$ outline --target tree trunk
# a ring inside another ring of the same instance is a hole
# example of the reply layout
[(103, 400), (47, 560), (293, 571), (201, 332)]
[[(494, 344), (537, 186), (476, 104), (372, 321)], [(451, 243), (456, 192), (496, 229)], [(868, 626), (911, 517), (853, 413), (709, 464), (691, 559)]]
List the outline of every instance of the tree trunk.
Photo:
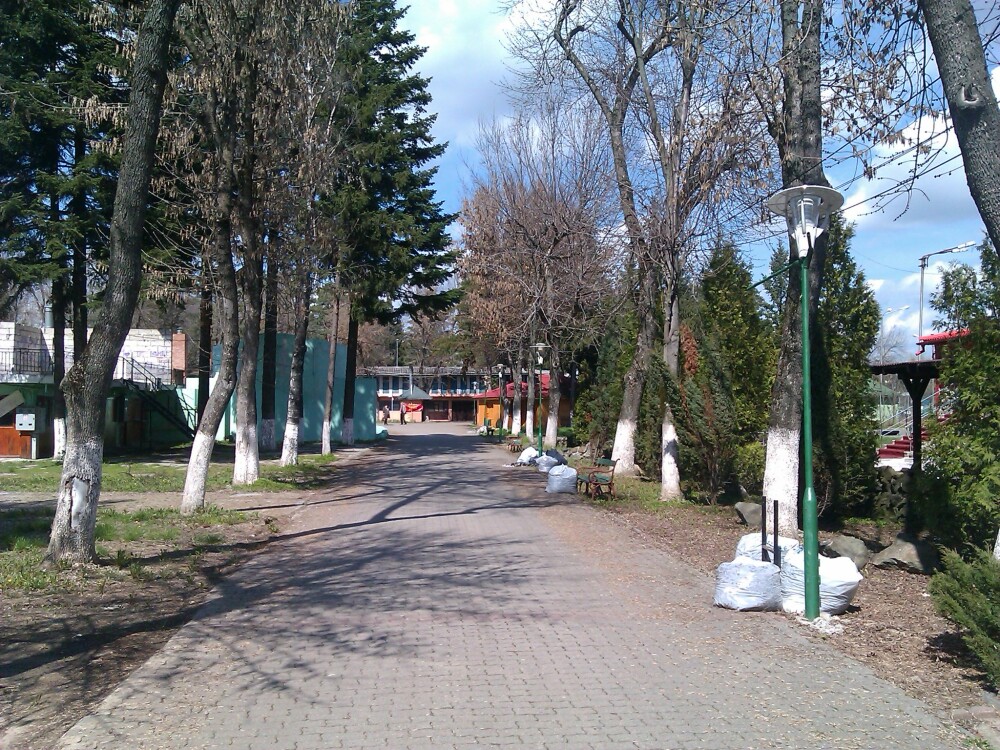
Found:
[(198, 383), (198, 392), (197, 413), (199, 424), (202, 419), (209, 399), (212, 356), (212, 325), (213, 321), (212, 288), (210, 277), (211, 269), (211, 258), (209, 252), (204, 252), (202, 262), (202, 266), (199, 313)]
[(354, 429), (355, 393), (359, 324), (352, 313), (349, 312), (346, 363), (345, 386), (343, 404), (343, 425), (342, 442), (349, 446), (354, 445), (355, 441)]
[(618, 461), (616, 472), (625, 475), (633, 474), (635, 470), (635, 439), (643, 390), (656, 336), (656, 322), (653, 313), (656, 290), (656, 277), (650, 269), (642, 270), (643, 278), (641, 284), (638, 307), (636, 312), (639, 323), (635, 350), (624, 380), (623, 397), (616, 430), (612, 452), (612, 458)]
[(62, 380), (65, 376), (65, 342), (67, 301), (65, 291), (65, 275), (61, 273), (52, 282), (52, 290), (51, 299), (53, 319), (53, 381), (54, 385), (53, 406), (53, 458), (60, 460), (64, 458), (66, 443), (66, 403), (61, 387)]
[(101, 487), (105, 406), (117, 360), (131, 323), (141, 281), (141, 253), (146, 206), (167, 74), (168, 49), (179, 0), (151, 0), (137, 35), (131, 87), (111, 229), (109, 270), (104, 300), (92, 337), (63, 382), (67, 408), (67, 444), (46, 560), (51, 564), (58, 561), (89, 562), (95, 557), (94, 536), (98, 501)]
[(521, 433), (523, 421), (522, 408), (523, 391), (522, 372), (523, 350), (519, 349), (512, 369), (513, 387), (513, 399), (511, 423), (511, 434), (516, 436)]
[[(679, 442), (671, 405), (669, 399), (665, 399), (661, 424), (661, 500), (668, 501), (680, 498), (682, 494), (680, 483), (679, 450)], [(668, 282), (664, 294), (664, 328), (663, 359), (665, 367), (670, 376), (677, 378), (679, 362), (679, 300), (672, 270), (668, 274)]]
[(303, 408), (303, 395), (302, 388), (311, 295), (312, 291), (311, 276), (307, 272), (296, 311), (296, 324), (290, 372), (286, 422), (282, 442), (281, 466), (296, 465), (298, 460), (299, 440), (299, 431)]
[(968, 185), (987, 230), (995, 252), (1000, 254), (1000, 111), (987, 69), (983, 45), (972, 4), (969, 0), (918, 0), (918, 5), (923, 15), (948, 104), (953, 125), (962, 155)]
[[(87, 295), (87, 234), (81, 231), (73, 244), (72, 291), (74, 363), (86, 346), (88, 334)], [(88, 210), (85, 191), (81, 187), (73, 197), (73, 210), (80, 222), (85, 222)], [(79, 164), (86, 158), (86, 136), (81, 127), (77, 129), (74, 137), (75, 163)]]
[(558, 423), (561, 395), (559, 385), (559, 379), (560, 363), (557, 349), (553, 346), (549, 351), (551, 352), (549, 372), (549, 387), (548, 412), (545, 429), (544, 448), (555, 448), (558, 440)]
[(241, 340), (240, 365), (236, 388), (236, 440), (233, 479), (233, 485), (246, 485), (254, 483), (259, 477), (259, 460), (257, 426), (257, 383), (258, 355), (260, 348), (260, 328), (262, 305), (262, 263), (258, 257), (255, 261), (245, 260), (240, 274), (242, 295), (241, 308)]
[[(773, 135), (777, 143), (782, 164), (782, 181), (785, 188), (803, 184), (829, 185), (822, 171), (822, 108), (820, 82), (820, 41), (822, 10), (822, 0), (782, 0), (781, 7), (783, 43), (783, 102), (781, 126)], [(802, 412), (801, 321), (799, 315), (800, 294), (798, 268), (790, 270), (783, 317), (777, 374), (773, 388), (766, 448), (764, 495), (767, 501), (778, 501), (779, 534), (795, 537), (798, 533), (798, 494)], [(826, 234), (816, 241), (811, 258), (810, 309), (815, 309), (824, 268)]]
[[(219, 307), (222, 337), (219, 370), (215, 385), (209, 395), (207, 383), (204, 388), (207, 396), (204, 410), (200, 417), (189, 459), (181, 505), (182, 514), (188, 515), (204, 508), (206, 482), (218, 430), (229, 404), (236, 385), (239, 344), (238, 287), (231, 249), (232, 237), (231, 220), (232, 186), (231, 179), (224, 177), (216, 195), (218, 216), (214, 230), (215, 283), (216, 303)], [(223, 148), (222, 162), (227, 165), (221, 172), (231, 176), (232, 151), (228, 148)]]
[(249, 100), (241, 104), (240, 130), (244, 143), (237, 176), (235, 209), (242, 245), (241, 267), (237, 278), (240, 284), (241, 300), (240, 308), (242, 348), (236, 390), (236, 440), (233, 479), (233, 485), (253, 484), (259, 477), (259, 462), (257, 380), (260, 343), (264, 264), (257, 202), (256, 143), (256, 123), (254, 112), (257, 94), (257, 62), (248, 64), (246, 85)]
[(274, 451), (276, 447), (275, 420), (275, 400), (277, 365), (277, 308), (278, 272), (277, 264), (269, 254), (267, 261), (261, 385), (261, 428), (260, 445), (266, 451)]
[(329, 345), (328, 366), (325, 393), (324, 416), (322, 430), (322, 438), (321, 451), (322, 455), (330, 455), (332, 451), (331, 447), (332, 413), (335, 394), (335, 389), (337, 358), (337, 350), (339, 342), (340, 314), (339, 277), (335, 282), (334, 293), (334, 309), (331, 314), (331, 328), (328, 339)]

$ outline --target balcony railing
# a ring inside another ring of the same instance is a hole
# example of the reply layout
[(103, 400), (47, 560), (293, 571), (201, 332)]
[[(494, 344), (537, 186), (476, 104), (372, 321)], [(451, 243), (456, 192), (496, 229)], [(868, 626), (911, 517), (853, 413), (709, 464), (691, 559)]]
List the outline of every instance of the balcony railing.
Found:
[(19, 348), (11, 350), (0, 351), (0, 375), (53, 375), (54, 367), (52, 358), (47, 349)]

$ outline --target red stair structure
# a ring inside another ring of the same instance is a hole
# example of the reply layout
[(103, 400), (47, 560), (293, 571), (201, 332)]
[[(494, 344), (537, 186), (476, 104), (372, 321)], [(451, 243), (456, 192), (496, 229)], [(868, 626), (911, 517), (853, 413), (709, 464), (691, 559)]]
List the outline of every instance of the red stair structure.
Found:
[[(907, 456), (912, 449), (913, 439), (909, 434), (898, 438), (892, 442), (882, 447), (878, 451), (878, 457), (884, 459), (903, 458)], [(921, 430), (921, 434), (922, 440), (926, 443), (928, 438), (928, 434), (926, 430)]]

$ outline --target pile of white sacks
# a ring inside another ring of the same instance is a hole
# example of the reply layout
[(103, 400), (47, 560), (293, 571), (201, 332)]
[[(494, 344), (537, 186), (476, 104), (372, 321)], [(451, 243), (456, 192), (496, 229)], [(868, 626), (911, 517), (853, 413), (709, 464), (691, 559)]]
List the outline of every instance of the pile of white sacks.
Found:
[[(717, 606), (742, 611), (756, 610), (765, 611), (782, 610), (789, 613), (800, 614), (804, 613), (804, 554), (802, 546), (794, 539), (778, 537), (777, 544), (781, 551), (781, 568), (761, 560), (761, 534), (747, 534), (737, 544), (736, 559), (718, 566), (714, 602)], [(862, 576), (853, 562), (847, 557), (831, 558), (820, 556), (820, 613), (835, 615), (845, 611), (856, 594)], [(774, 538), (769, 536), (768, 545), (773, 549)]]
[(566, 464), (566, 459), (558, 451), (550, 450), (540, 455), (534, 447), (527, 447), (519, 456), (514, 465), (535, 465), (538, 471), (548, 475), (546, 489), (546, 493), (556, 493), (575, 494), (577, 487), (577, 471)]

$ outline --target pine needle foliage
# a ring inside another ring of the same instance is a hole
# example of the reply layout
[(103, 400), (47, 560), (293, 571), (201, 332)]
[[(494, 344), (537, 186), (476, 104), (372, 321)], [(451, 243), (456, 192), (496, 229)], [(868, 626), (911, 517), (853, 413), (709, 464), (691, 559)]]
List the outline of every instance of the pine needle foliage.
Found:
[(937, 611), (962, 628), (962, 638), (967, 647), (977, 656), (989, 680), (994, 687), (1000, 687), (1000, 563), (985, 550), (977, 549), (967, 561), (954, 551), (946, 551), (943, 556), (943, 571), (936, 574), (930, 583), (929, 589)]

